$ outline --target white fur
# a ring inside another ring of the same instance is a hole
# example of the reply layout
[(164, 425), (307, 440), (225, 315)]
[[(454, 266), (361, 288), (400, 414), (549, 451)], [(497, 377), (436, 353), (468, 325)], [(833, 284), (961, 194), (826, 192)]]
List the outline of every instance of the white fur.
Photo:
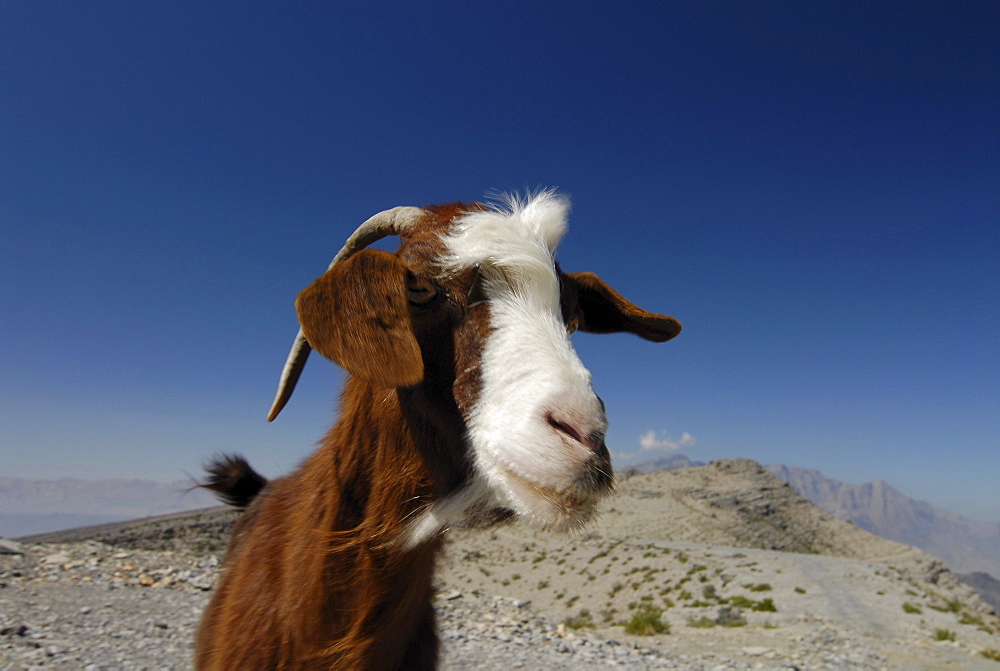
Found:
[(554, 251), (566, 231), (569, 202), (548, 190), (522, 199), (510, 197), (490, 210), (465, 214), (444, 241), (450, 254), (446, 264), (455, 270), (479, 266), (489, 304), (491, 333), (484, 344), (481, 364), (482, 386), (479, 398), (466, 421), (477, 470), (496, 502), (545, 527), (565, 528), (579, 525), (592, 514), (592, 502), (574, 490), (575, 482), (593, 456), (592, 450), (553, 428), (548, 420), (549, 415), (572, 422), (584, 436), (605, 431), (606, 422), (601, 403), (591, 388), (591, 377), (571, 345), (560, 311), (559, 283), (554, 264)]
[(472, 511), (484, 508), (491, 499), (490, 493), (483, 483), (477, 479), (462, 489), (428, 506), (418, 513), (407, 526), (401, 540), (402, 547), (407, 550), (417, 547), (451, 526), (459, 523), (468, 517)]

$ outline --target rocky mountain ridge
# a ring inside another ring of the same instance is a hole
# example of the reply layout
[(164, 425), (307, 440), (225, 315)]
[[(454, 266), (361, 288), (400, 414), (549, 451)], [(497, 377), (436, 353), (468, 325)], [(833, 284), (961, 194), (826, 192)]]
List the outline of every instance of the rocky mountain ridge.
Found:
[(1000, 575), (1000, 523), (981, 523), (934, 507), (929, 503), (910, 498), (882, 480), (856, 485), (825, 478), (819, 471), (772, 464), (766, 468), (778, 478), (794, 487), (802, 496), (833, 515), (879, 536), (917, 547), (945, 561), (952, 570), (961, 573), (985, 572), (995, 577)]

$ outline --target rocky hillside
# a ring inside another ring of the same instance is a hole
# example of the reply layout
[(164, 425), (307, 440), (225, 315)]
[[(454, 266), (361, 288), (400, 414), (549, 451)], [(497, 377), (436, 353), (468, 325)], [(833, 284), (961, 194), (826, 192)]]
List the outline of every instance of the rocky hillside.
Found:
[(848, 521), (879, 536), (917, 547), (943, 560), (954, 570), (962, 573), (983, 572), (1000, 577), (1000, 523), (981, 523), (935, 508), (928, 503), (907, 497), (884, 481), (877, 481), (855, 486), (827, 478), (817, 471), (778, 465), (767, 466), (770, 472), (791, 485), (808, 500), (839, 518)]
[(627, 529), (639, 537), (665, 538), (699, 543), (867, 559), (912, 555), (913, 549), (860, 531), (854, 526), (837, 519), (806, 500), (791, 487), (773, 476), (757, 463), (746, 459), (724, 459), (702, 467), (652, 473), (628, 478), (622, 482), (618, 494), (609, 504), (607, 524)]
[[(503, 668), (596, 669), (616, 665), (628, 668), (713, 669), (1000, 669), (1000, 622), (971, 590), (957, 581), (943, 564), (918, 550), (873, 536), (816, 508), (757, 464), (746, 460), (722, 460), (708, 466), (624, 477), (598, 525), (584, 533), (560, 537), (514, 525), (489, 532), (451, 531), (440, 566), (438, 607), (445, 647), (444, 669)], [(0, 559), (0, 668), (51, 667), (186, 668), (191, 634), (216, 569), (220, 542), (234, 514), (219, 510), (24, 540), (20, 554)]]
[(231, 527), (240, 514), (238, 510), (222, 506), (191, 511), (175, 513), (117, 523), (109, 523), (21, 537), (18, 541), (32, 543), (66, 543), (93, 541), (116, 547), (147, 550), (189, 552), (223, 555)]
[[(452, 532), (442, 578), (448, 589), (502, 594), (529, 601), (542, 612), (573, 626), (585, 626), (616, 636), (622, 625), (651, 612), (673, 632), (666, 645), (683, 640), (683, 649), (692, 654), (719, 652), (736, 659), (752, 650), (800, 668), (825, 668), (814, 660), (796, 659), (796, 646), (821, 630), (842, 639), (846, 656), (831, 668), (898, 668), (903, 669), (990, 668), (985, 661), (964, 659), (969, 654), (997, 648), (1000, 621), (972, 589), (958, 581), (942, 562), (917, 549), (878, 537), (817, 508), (753, 461), (727, 458), (702, 467), (637, 475), (623, 479), (596, 528), (571, 540), (514, 526), (497, 530), (484, 542), (482, 532)], [(865, 649), (876, 657), (862, 659), (860, 650), (844, 642), (858, 635), (869, 642)], [(970, 646), (954, 657), (945, 655), (966, 645)], [(939, 636), (948, 641), (947, 646), (933, 643)]]

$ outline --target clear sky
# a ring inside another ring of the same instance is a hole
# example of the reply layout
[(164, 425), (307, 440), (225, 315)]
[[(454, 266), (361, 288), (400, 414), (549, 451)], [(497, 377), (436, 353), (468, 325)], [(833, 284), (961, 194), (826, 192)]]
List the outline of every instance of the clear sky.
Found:
[(593, 270), (643, 307), (679, 317), (685, 330), (675, 341), (657, 346), (628, 335), (574, 337), (610, 413), (609, 444), (619, 464), (680, 450), (699, 461), (731, 456), (812, 468), (849, 483), (885, 479), (909, 495), (979, 519), (1000, 520), (1000, 7), (996, 2), (308, 2), (63, 2), (7, 0), (0, 9), (0, 474), (17, 477), (137, 477), (174, 481), (216, 451), (242, 451), (269, 476), (290, 471), (330, 424), (340, 376), (329, 362), (313, 356), (293, 400), (274, 424), (264, 419), (296, 325), (293, 297), (319, 274), (356, 224), (385, 207), (481, 198), (490, 191), (557, 186), (575, 206), (559, 260), (568, 271)]

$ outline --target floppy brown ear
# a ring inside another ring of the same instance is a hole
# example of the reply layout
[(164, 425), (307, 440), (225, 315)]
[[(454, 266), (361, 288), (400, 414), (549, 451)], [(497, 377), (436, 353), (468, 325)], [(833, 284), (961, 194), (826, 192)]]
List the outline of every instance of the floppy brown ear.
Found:
[(420, 349), (412, 328), (407, 287), (408, 267), (395, 256), (384, 251), (368, 249), (358, 252), (348, 259), (335, 265), (298, 295), (296, 306), (303, 332), (312, 347), (353, 374), (382, 385), (396, 387), (412, 386), (422, 381), (424, 372)]
[(564, 275), (576, 288), (578, 295), (578, 311), (579, 329), (586, 332), (597, 333), (629, 332), (654, 342), (664, 342), (678, 335), (681, 330), (681, 323), (672, 317), (648, 312), (631, 303), (609, 286), (594, 273), (584, 272)]

